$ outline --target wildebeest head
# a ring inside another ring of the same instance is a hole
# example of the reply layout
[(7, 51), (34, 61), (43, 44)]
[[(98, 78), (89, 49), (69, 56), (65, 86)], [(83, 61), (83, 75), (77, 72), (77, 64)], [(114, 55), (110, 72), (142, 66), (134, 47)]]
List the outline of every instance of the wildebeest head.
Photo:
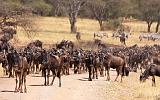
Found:
[(140, 78), (140, 82), (145, 82), (146, 79), (143, 73), (142, 75), (141, 73)]
[(140, 82), (145, 82), (146, 78), (147, 80), (149, 76), (149, 70), (145, 70), (144, 73), (141, 73), (140, 78)]

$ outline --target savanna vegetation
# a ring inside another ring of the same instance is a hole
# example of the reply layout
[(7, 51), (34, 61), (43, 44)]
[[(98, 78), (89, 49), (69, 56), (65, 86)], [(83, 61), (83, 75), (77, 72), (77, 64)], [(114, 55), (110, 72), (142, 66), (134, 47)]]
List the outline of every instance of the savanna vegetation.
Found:
[[(1, 0), (0, 13), (0, 15), (2, 19), (3, 20), (7, 18), (11, 18), (16, 15), (20, 15), (20, 11), (26, 13), (29, 16), (27, 11), (26, 10), (31, 12), (33, 14), (42, 16), (46, 16), (67, 17), (69, 21), (70, 27), (70, 32), (74, 34), (77, 30), (77, 18), (81, 18), (94, 19), (99, 23), (100, 30), (105, 30), (107, 26), (111, 28), (108, 29), (115, 29), (123, 22), (127, 19), (130, 18), (142, 21), (145, 21), (147, 25), (147, 30), (145, 30), (149, 32), (151, 31), (151, 27), (154, 22), (156, 23), (156, 28), (155, 26), (154, 32), (158, 32), (159, 31), (160, 19), (160, 4), (159, 0), (147, 0), (147, 3), (146, 0)], [(24, 11), (25, 8), (25, 12)]]

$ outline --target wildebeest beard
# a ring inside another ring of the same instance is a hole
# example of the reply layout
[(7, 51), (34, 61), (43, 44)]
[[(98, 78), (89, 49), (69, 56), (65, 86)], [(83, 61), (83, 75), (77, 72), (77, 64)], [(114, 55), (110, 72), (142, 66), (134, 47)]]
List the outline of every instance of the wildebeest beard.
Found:
[(89, 58), (88, 61), (89, 59), (89, 64), (92, 65), (93, 65), (94, 61), (93, 63), (93, 56), (91, 55), (87, 58)]
[(14, 53), (13, 56), (13, 61), (14, 65), (18, 65), (20, 60), (20, 58), (18, 54)]
[(140, 76), (140, 82), (144, 82), (149, 76), (149, 70), (145, 70), (144, 73), (143, 72)]

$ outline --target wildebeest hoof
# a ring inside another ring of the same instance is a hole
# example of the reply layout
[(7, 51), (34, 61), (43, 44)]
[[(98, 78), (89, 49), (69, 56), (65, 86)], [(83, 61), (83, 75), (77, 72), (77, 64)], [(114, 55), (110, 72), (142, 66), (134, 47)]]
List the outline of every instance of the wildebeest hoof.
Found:
[(24, 90), (25, 93), (27, 93), (27, 90)]
[(23, 91), (20, 91), (20, 93), (23, 93)]
[(101, 75), (101, 77), (104, 77), (104, 75)]
[(9, 78), (14, 78), (14, 75), (10, 75)]
[(44, 84), (44, 86), (47, 86), (47, 84)]
[(18, 91), (16, 88), (14, 92), (17, 93)]
[(110, 79), (105, 80), (108, 81), (110, 81)]
[(88, 79), (88, 81), (92, 81), (92, 79)]
[(115, 80), (113, 81), (117, 82), (119, 81)]

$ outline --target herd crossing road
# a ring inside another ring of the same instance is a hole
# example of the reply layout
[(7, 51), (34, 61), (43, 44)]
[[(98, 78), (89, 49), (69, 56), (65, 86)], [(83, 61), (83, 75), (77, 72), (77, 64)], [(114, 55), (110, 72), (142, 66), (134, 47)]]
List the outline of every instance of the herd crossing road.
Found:
[[(40, 76), (42, 75), (40, 74), (31, 74), (27, 76), (27, 93), (14, 93), (15, 84), (15, 80), (14, 78), (0, 77), (0, 100), (127, 100), (125, 99), (131, 100), (135, 98), (140, 99), (145, 99), (145, 94), (144, 96), (143, 94), (141, 98), (139, 94), (141, 93), (139, 89), (139, 91), (134, 90), (140, 86), (141, 85), (136, 85), (141, 83), (138, 82), (138, 73), (132, 73), (131, 72), (130, 77), (125, 77), (123, 81), (123, 83), (113, 81), (116, 76), (116, 74), (115, 70), (110, 71), (111, 77), (111, 81), (109, 82), (106, 81), (106, 77), (99, 77), (99, 79), (95, 79), (92, 81), (88, 81), (88, 73), (79, 74), (75, 74), (71, 73), (71, 75), (66, 76), (62, 76), (62, 87), (58, 87), (58, 78), (55, 79), (54, 84), (53, 86), (43, 86), (44, 80), (44, 78)], [(150, 83), (149, 86), (151, 85)]]

